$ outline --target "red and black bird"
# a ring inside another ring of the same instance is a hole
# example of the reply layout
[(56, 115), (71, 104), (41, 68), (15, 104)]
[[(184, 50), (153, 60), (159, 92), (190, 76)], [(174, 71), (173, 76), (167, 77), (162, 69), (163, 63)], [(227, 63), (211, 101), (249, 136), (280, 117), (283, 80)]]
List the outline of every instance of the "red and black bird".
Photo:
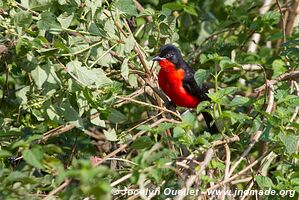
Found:
[[(178, 48), (170, 44), (165, 44), (167, 45), (162, 46), (159, 52), (159, 55), (153, 58), (153, 61), (158, 61), (161, 68), (158, 74), (158, 79), (159, 85), (166, 95), (171, 99), (171, 103), (175, 106), (190, 108), (194, 108), (202, 101), (210, 101), (210, 99), (207, 95), (208, 89), (204, 86), (198, 86), (194, 78), (195, 71), (183, 60), (181, 53)], [(207, 112), (202, 112), (208, 128), (211, 133), (215, 133), (219, 132), (214, 122), (211, 126), (211, 123), (213, 120), (212, 116)]]

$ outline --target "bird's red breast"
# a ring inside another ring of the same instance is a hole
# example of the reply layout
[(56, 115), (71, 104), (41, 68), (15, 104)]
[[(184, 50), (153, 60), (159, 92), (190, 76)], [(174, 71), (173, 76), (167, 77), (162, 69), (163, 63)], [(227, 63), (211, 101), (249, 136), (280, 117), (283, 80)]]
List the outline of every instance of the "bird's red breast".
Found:
[(178, 106), (190, 108), (192, 108), (196, 107), (199, 103), (200, 102), (198, 98), (189, 94), (184, 88), (183, 85), (183, 80), (185, 76), (185, 72), (183, 69), (179, 68), (177, 69), (174, 64), (170, 61), (166, 59), (164, 59), (159, 61), (159, 64), (161, 68), (158, 74), (158, 79), (159, 85), (160, 87), (163, 91), (171, 100), (174, 103)]

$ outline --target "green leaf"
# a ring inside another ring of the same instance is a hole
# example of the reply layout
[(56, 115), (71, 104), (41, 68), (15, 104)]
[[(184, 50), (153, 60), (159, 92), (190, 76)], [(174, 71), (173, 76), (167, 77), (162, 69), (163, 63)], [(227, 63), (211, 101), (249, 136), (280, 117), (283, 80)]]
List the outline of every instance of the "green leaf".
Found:
[(104, 69), (98, 68), (93, 69), (91, 70), (93, 74), (94, 73), (96, 76), (96, 78), (95, 83), (98, 88), (106, 86), (111, 84), (114, 82), (109, 78), (108, 78), (103, 70)]
[(27, 104), (28, 99), (27, 96), (27, 92), (31, 91), (30, 90), (30, 86), (25, 86), (25, 87), (18, 91), (16, 93), (17, 100), (19, 101), (21, 105), (23, 105)]
[(198, 69), (195, 74), (194, 77), (198, 85), (202, 85), (209, 77), (210, 76), (210, 72), (209, 70), (199, 69)]
[(118, 0), (116, 4), (115, 5), (117, 9), (121, 11), (127, 15), (132, 16), (137, 16), (138, 14), (134, 3), (133, 0)]
[(99, 7), (100, 9), (102, 5), (102, 0), (87, 0), (89, 1), (85, 1), (86, 6), (90, 8), (91, 9), (92, 17), (93, 18), (94, 18), (96, 11)]
[(121, 73), (122, 77), (126, 80), (128, 80), (129, 72), (128, 63), (128, 59), (127, 58), (125, 59), (124, 60), (121, 66)]
[(36, 83), (38, 89), (42, 89), (43, 84), (44, 84), (48, 77), (48, 76), (47, 72), (38, 65), (35, 69), (31, 71), (31, 74), (32, 78), (35, 82), (35, 85)]
[(23, 56), (27, 55), (27, 54), (31, 49), (32, 44), (30, 42), (28, 39), (29, 38), (24, 38), (20, 37), (17, 41), (16, 45), (15, 49), (16, 47), (16, 54), (19, 56)]
[(261, 163), (262, 163), (260, 169), (261, 175), (266, 176), (268, 174), (269, 168), (275, 159), (278, 155), (273, 152), (270, 153), (270, 154), (263, 159)]
[(118, 139), (116, 133), (114, 129), (113, 129), (109, 131), (104, 130), (104, 134), (108, 141), (118, 141)]
[(40, 148), (34, 147), (36, 148), (29, 149), (25, 149), (22, 154), (23, 155), (23, 159), (29, 164), (39, 169), (43, 169), (44, 168), (42, 164), (43, 154), (43, 153)]
[(71, 15), (67, 15), (67, 13), (62, 13), (64, 14), (59, 15), (57, 19), (60, 23), (61, 25), (61, 27), (66, 28), (68, 28), (71, 24), (72, 21), (74, 17), (74, 16), (73, 12)]
[(25, 28), (29, 27), (30, 23), (31, 25), (32, 19), (32, 14), (31, 12), (20, 10), (22, 11), (17, 12), (17, 13), (14, 17), (14, 21), (16, 26), (19, 26)]
[(219, 64), (220, 68), (223, 69), (227, 69), (237, 67), (237, 68), (241, 68), (241, 65), (234, 62), (229, 59), (226, 58), (226, 59), (221, 60)]
[(113, 109), (111, 109), (111, 111), (109, 115), (108, 116), (108, 120), (109, 120), (114, 123), (122, 123), (126, 121), (127, 120), (126, 116), (117, 110)]
[(265, 176), (259, 176), (261, 175), (257, 176), (256, 175), (256, 180), (259, 186), (259, 187), (264, 188), (272, 188), (274, 186), (272, 181), (269, 177)]
[(162, 9), (165, 10), (163, 9), (178, 10), (183, 9), (185, 7), (182, 3), (174, 2), (170, 2), (172, 3), (167, 3), (163, 4)]
[(151, 8), (146, 8), (141, 12), (140, 12), (138, 16), (140, 17), (145, 16), (151, 16), (155, 14), (155, 10)]
[(197, 16), (198, 16), (198, 15), (195, 8), (194, 7), (185, 5), (184, 7), (184, 11), (192, 15)]
[(49, 119), (59, 124), (63, 124), (64, 122), (58, 112), (53, 105), (50, 105), (46, 110), (47, 116), (48, 114)]
[(291, 184), (294, 185), (299, 185), (299, 178), (292, 178), (291, 180)]
[(143, 136), (134, 141), (132, 145), (130, 146), (134, 149), (143, 149), (151, 147), (154, 142), (153, 141), (149, 136)]
[(263, 16), (262, 14), (262, 20), (270, 25), (277, 24), (279, 22), (280, 18), (280, 12), (278, 11), (270, 11), (266, 12)]
[(207, 107), (211, 104), (210, 103), (209, 101), (202, 101), (204, 102), (200, 102), (197, 106), (197, 110), (196, 108), (197, 113), (201, 112)]
[(132, 85), (133, 88), (137, 88), (138, 87), (138, 83), (137, 79), (136, 74), (129, 74), (128, 81), (131, 87)]
[(91, 122), (93, 124), (97, 126), (104, 127), (105, 127), (105, 121), (100, 119), (100, 117), (96, 117), (92, 119)]
[(91, 70), (85, 67), (83, 67), (81, 66), (81, 62), (77, 61), (71, 61), (66, 65), (67, 69), (77, 77), (80, 81), (88, 86), (95, 84), (97, 87), (101, 87), (105, 85), (113, 83), (112, 82), (109, 78), (108, 79), (104, 72), (101, 68), (95, 68)]
[(179, 127), (175, 127), (173, 130), (173, 138), (179, 138), (185, 134), (186, 134), (185, 130), (183, 128)]
[(30, 0), (29, 3), (29, 7), (31, 10), (40, 11), (49, 9), (50, 6), (52, 6), (53, 2), (49, 0)]
[(182, 117), (182, 121), (189, 124), (192, 124), (196, 119), (195, 115), (193, 114), (189, 111), (188, 111), (184, 113), (183, 113)]
[(227, 95), (235, 93), (235, 92), (239, 90), (238, 89), (237, 87), (228, 87), (223, 89), (216, 91), (218, 92), (213, 93), (209, 93), (208, 95), (211, 99), (213, 102), (224, 103), (225, 103), (224, 101), (224, 97), (228, 96)]
[(52, 56), (60, 50), (56, 48), (43, 48), (37, 51), (37, 52), (41, 53), (40, 54), (45, 56), (48, 57)]
[(201, 64), (203, 64), (207, 62), (212, 60), (215, 61), (219, 61), (223, 58), (216, 53), (212, 53), (214, 54), (201, 54), (200, 56), (200, 60)]
[(295, 135), (291, 134), (285, 134), (281, 133), (280, 135), (279, 133), (279, 136), (286, 149), (288, 154), (292, 154), (296, 152), (297, 145), (298, 139), (299, 138)]
[(40, 19), (37, 23), (37, 27), (42, 30), (48, 30), (52, 28), (57, 29), (62, 31), (61, 27), (54, 14), (55, 13), (53, 13), (46, 11), (47, 12), (42, 12), (41, 15), (41, 21)]
[(247, 97), (240, 96), (236, 96), (230, 103), (230, 106), (243, 106), (243, 105), (248, 103), (249, 102), (249, 98)]
[(272, 66), (274, 73), (273, 72), (273, 77), (276, 77), (283, 73), (285, 73), (287, 70), (285, 63), (281, 60), (279, 59), (277, 59), (273, 61)]
[(70, 123), (75, 125), (77, 127), (81, 129), (84, 127), (83, 120), (80, 116), (78, 112), (72, 107), (68, 100), (62, 104), (60, 108), (61, 108), (62, 112), (63, 115), (66, 121)]
[(125, 52), (130, 53), (131, 53), (131, 52), (134, 48), (136, 42), (134, 37), (132, 36), (134, 35), (130, 35), (130, 36), (124, 39), (125, 44), (124, 45)]
[(3, 158), (12, 156), (11, 152), (10, 152), (6, 150), (0, 150), (0, 158)]

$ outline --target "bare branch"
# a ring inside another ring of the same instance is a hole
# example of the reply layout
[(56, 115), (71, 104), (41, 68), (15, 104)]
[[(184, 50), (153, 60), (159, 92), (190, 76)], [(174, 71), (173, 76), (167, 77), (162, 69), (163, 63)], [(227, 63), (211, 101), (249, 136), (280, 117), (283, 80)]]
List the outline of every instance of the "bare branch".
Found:
[(256, 160), (254, 161), (250, 164), (240, 171), (238, 172), (234, 175), (229, 178), (224, 180), (217, 184), (213, 186), (212, 186), (206, 190), (213, 190), (218, 188), (224, 185), (225, 184), (230, 182), (246, 172), (251, 169), (263, 159), (267, 154), (264, 154), (264, 156), (262, 156)]
[[(272, 85), (274, 85), (281, 81), (291, 80), (295, 80), (299, 78), (299, 70), (295, 70), (297, 71), (294, 71), (286, 73), (279, 75), (276, 79), (272, 80), (271, 80), (268, 82)], [(255, 89), (253, 94), (249, 95), (251, 96), (255, 96), (265, 90), (267, 86), (267, 83), (263, 85), (258, 88)]]
[[(250, 42), (249, 43), (248, 50), (246, 51), (251, 52), (256, 52), (257, 46), (258, 42), (259, 43), (261, 36), (259, 33), (254, 33), (251, 38)], [(262, 6), (259, 10), (260, 15), (264, 15), (271, 7), (272, 3), (272, 0), (264, 0), (264, 2)]]
[(60, 185), (60, 186), (53, 190), (44, 198), (43, 199), (43, 200), (47, 200), (54, 196), (56, 194), (60, 192), (61, 191), (70, 184), (71, 180), (67, 179)]
[[(189, 177), (188, 178), (185, 184), (185, 187), (181, 189), (186, 189), (191, 187), (194, 183), (197, 177), (199, 175), (204, 171), (209, 163), (213, 157), (214, 151), (211, 147), (210, 149), (208, 149), (205, 155), (205, 157), (203, 161), (200, 166), (200, 171), (197, 173), (198, 175), (192, 175)], [(176, 200), (183, 200), (185, 196), (186, 195), (179, 195), (174, 198)]]
[(288, 18), (286, 24), (286, 34), (287, 36), (291, 36), (293, 32), (295, 27), (297, 26), (299, 18), (299, 4), (298, 0), (293, 0), (292, 6), (291, 7), (288, 11), (289, 13)]
[[(256, 132), (252, 138), (250, 143), (246, 149), (242, 154), (240, 158), (231, 168), (229, 172), (229, 177), (231, 176), (234, 171), (238, 166), (243, 159), (247, 156), (253, 147), (259, 140), (263, 132), (264, 127), (263, 123), (262, 123), (259, 128), (257, 132)], [(268, 104), (266, 109), (266, 113), (270, 114), (272, 112), (274, 104), (274, 95), (273, 86), (267, 81), (268, 86), (269, 90), (268, 99)]]
[(276, 0), (276, 3), (279, 9), (281, 17), (281, 22), (282, 28), (281, 26), (282, 30), (283, 38), (283, 42), (286, 42), (286, 25), (285, 16), (280, 5), (279, 0)]
[(213, 147), (221, 145), (230, 143), (235, 142), (240, 140), (239, 136), (237, 135), (233, 136), (232, 138), (230, 138), (223, 140), (219, 140), (212, 142), (212, 145)]

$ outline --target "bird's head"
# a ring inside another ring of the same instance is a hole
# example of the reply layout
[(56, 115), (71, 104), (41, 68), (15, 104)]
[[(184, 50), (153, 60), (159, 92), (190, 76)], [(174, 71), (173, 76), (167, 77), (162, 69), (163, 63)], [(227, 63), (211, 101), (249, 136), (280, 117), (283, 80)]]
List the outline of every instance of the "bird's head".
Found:
[(179, 63), (182, 58), (181, 54), (179, 49), (173, 45), (169, 44), (165, 44), (167, 45), (162, 46), (159, 51), (159, 55), (153, 58), (152, 60), (154, 61), (158, 61), (160, 64), (161, 66), (161, 62), (169, 61), (175, 65), (179, 64)]

